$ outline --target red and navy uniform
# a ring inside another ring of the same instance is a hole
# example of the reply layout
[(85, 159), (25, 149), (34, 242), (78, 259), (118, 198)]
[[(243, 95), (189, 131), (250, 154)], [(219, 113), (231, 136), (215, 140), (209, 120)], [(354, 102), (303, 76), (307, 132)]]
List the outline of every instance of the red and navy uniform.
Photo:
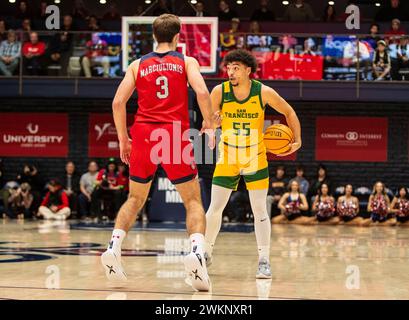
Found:
[[(188, 98), (187, 77), (184, 57), (181, 53), (174, 51), (163, 53), (152, 52), (141, 58), (136, 79), (136, 88), (138, 99), (138, 110), (135, 116), (135, 121), (131, 130), (132, 142), (132, 149), (130, 163), (130, 179), (137, 182), (146, 183), (151, 181), (159, 164), (160, 164), (173, 184), (183, 183), (193, 179), (197, 176), (197, 170), (193, 154), (193, 147), (188, 137), (182, 135), (189, 127)], [(164, 148), (157, 148), (161, 141)]]

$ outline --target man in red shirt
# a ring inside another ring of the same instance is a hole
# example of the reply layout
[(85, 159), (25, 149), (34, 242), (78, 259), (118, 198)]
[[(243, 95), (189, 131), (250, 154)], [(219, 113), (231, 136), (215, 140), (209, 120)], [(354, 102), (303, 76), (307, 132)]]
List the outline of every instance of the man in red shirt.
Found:
[(45, 43), (39, 40), (37, 32), (30, 32), (30, 41), (24, 43), (22, 50), (24, 65), (26, 72), (26, 74), (31, 75), (39, 75), (42, 73), (43, 65), (43, 57), (45, 53), (46, 47)]
[(389, 44), (395, 43), (399, 44), (401, 37), (401, 36), (406, 34), (405, 30), (402, 28), (401, 27), (401, 23), (399, 19), (393, 19), (391, 23), (391, 29), (384, 34), (388, 37), (386, 37), (386, 40), (388, 40)]
[(52, 219), (59, 220), (64, 220), (68, 218), (71, 213), (69, 206), (69, 202), (67, 194), (65, 193), (61, 184), (57, 179), (54, 179), (49, 182), (48, 187), (49, 191), (46, 195), (42, 202), (38, 212), (38, 216), (42, 216), (46, 220)]
[(109, 75), (110, 63), (108, 55), (108, 46), (107, 42), (103, 40), (99, 37), (98, 33), (92, 33), (92, 40), (90, 40), (86, 43), (87, 51), (85, 55), (82, 60), (82, 64), (85, 76), (88, 78), (92, 77), (91, 67), (98, 66), (103, 66), (103, 76), (108, 77)]
[[(182, 198), (186, 209), (186, 224), (191, 244), (191, 252), (185, 257), (184, 264), (192, 287), (197, 290), (208, 291), (210, 286), (203, 250), (206, 221), (201, 199), (197, 168), (193, 154), (193, 147), (187, 134), (189, 127), (188, 96), (188, 82), (196, 94), (198, 103), (204, 120), (202, 130), (209, 134), (210, 140), (209, 146), (214, 148), (214, 129), (218, 123), (213, 116), (212, 106), (208, 89), (200, 72), (199, 64), (196, 59), (184, 55), (176, 51), (181, 25), (180, 19), (176, 15), (164, 14), (153, 21), (153, 35), (158, 44), (156, 50), (133, 62), (129, 67), (118, 89), (113, 102), (113, 113), (119, 141), (121, 160), (130, 166), (130, 195), (119, 211), (110, 242), (101, 259), (107, 278), (114, 280), (127, 280), (121, 261), (121, 246), (124, 238), (133, 225), (146, 200), (158, 165), (162, 167)], [(131, 132), (132, 140), (130, 140), (126, 123), (126, 105), (136, 88), (138, 98), (138, 109)]]

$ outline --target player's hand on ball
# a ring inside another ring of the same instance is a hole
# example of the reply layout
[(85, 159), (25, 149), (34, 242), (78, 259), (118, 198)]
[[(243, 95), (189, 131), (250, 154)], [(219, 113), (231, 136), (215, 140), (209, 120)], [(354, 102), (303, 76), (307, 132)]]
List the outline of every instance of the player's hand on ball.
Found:
[(291, 147), (289, 151), (285, 153), (279, 154), (277, 156), (281, 157), (289, 155), (295, 152), (299, 149), (301, 148), (301, 142), (295, 142), (291, 144)]
[(130, 157), (131, 152), (132, 144), (131, 145), (132, 140), (128, 138), (127, 140), (120, 141), (120, 155), (122, 162), (128, 165), (129, 165)]

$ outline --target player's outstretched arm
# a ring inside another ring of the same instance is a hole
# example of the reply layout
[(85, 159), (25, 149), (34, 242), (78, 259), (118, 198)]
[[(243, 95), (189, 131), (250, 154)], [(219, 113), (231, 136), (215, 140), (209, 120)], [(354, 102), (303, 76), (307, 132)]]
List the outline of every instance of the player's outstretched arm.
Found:
[(222, 116), (221, 117), (220, 110), (222, 99), (222, 84), (219, 84), (213, 88), (211, 94), (210, 94), (212, 106), (212, 111), (214, 116), (215, 124), (218, 128), (221, 124)]
[(302, 144), (301, 133), (301, 129), (300, 122), (294, 110), (276, 91), (271, 88), (267, 86), (263, 85), (262, 88), (262, 99), (264, 104), (267, 104), (273, 108), (278, 112), (284, 115), (286, 119), (288, 125), (292, 131), (294, 135), (294, 141), (289, 152), (278, 155), (281, 156), (285, 156), (290, 154), (294, 152), (300, 148)]
[(112, 104), (113, 114), (115, 124), (117, 132), (120, 145), (120, 155), (122, 162), (129, 165), (129, 162), (131, 150), (131, 142), (129, 136), (128, 136), (126, 116), (126, 105), (132, 94), (135, 89), (136, 76), (139, 65), (139, 59), (130, 65), (121, 83), (118, 88)]
[(200, 67), (198, 62), (195, 58), (191, 57), (185, 57), (186, 70), (188, 81), (193, 90), (195, 91), (200, 110), (204, 120), (203, 123), (202, 132), (204, 131), (209, 137), (209, 147), (213, 149), (215, 145), (214, 130), (216, 126), (209, 92), (205, 82), (200, 72)]

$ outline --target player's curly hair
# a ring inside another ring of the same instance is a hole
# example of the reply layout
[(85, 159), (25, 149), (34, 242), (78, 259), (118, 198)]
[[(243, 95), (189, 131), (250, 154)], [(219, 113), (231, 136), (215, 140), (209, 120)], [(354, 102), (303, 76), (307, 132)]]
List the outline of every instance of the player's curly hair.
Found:
[(255, 73), (257, 69), (257, 62), (254, 56), (249, 52), (245, 50), (241, 49), (237, 49), (229, 52), (224, 58), (224, 65), (235, 62), (239, 62), (242, 63), (248, 67), (250, 67), (252, 73)]

